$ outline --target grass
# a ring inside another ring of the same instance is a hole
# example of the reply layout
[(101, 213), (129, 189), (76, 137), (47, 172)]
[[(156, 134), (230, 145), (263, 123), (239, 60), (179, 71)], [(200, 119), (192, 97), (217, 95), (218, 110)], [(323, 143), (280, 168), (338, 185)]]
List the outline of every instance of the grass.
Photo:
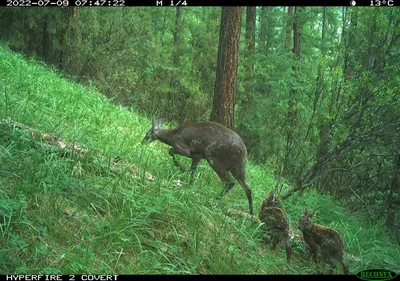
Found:
[[(205, 162), (199, 165), (194, 185), (188, 186), (188, 175), (180, 172), (173, 164), (168, 154), (166, 145), (155, 142), (145, 146), (140, 145), (140, 141), (151, 125), (151, 121), (126, 108), (116, 105), (92, 88), (82, 86), (63, 78), (59, 73), (33, 60), (28, 61), (0, 45), (0, 119), (8, 118), (44, 133), (54, 134), (61, 133), (60, 137), (85, 149), (85, 153), (74, 152), (66, 154), (24, 129), (4, 121), (0, 123), (0, 273), (51, 274), (87, 273), (100, 274), (309, 274), (317, 272), (316, 266), (302, 258), (305, 246), (300, 243), (294, 244), (294, 260), (288, 265), (284, 249), (273, 251), (262, 245), (259, 226), (244, 219), (233, 219), (226, 216), (228, 208), (234, 208), (247, 212), (248, 206), (245, 194), (238, 185), (220, 201), (214, 199), (222, 190), (222, 182)], [(316, 222), (338, 229), (344, 237), (351, 272), (355, 273), (365, 268), (370, 261), (383, 260), (400, 265), (400, 249), (378, 221), (373, 225), (366, 224), (361, 214), (349, 214), (339, 203), (310, 189), (301, 196), (294, 196), (283, 202), (290, 219), (293, 231), (297, 232), (296, 223), (305, 206), (317, 212)], [(275, 185), (275, 179), (265, 167), (254, 165), (250, 162), (247, 169), (256, 211), (269, 190)], [(111, 168), (117, 156), (124, 164), (118, 171)], [(189, 164), (189, 159), (181, 158), (182, 163)], [(336, 273), (343, 272), (338, 265)]]

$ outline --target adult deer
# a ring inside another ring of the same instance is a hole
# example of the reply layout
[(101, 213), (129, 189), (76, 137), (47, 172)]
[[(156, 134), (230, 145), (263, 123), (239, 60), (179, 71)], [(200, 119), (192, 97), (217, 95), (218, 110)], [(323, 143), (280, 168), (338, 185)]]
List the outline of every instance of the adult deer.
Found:
[(220, 196), (221, 197), (226, 193), (234, 186), (234, 182), (230, 174), (236, 179), (243, 188), (246, 194), (249, 204), (250, 214), (253, 215), (252, 195), (251, 190), (246, 180), (246, 172), (245, 167), (247, 159), (247, 150), (242, 140), (238, 134), (222, 125), (214, 122), (200, 122), (188, 124), (178, 128), (172, 129), (161, 129), (162, 123), (162, 119), (156, 121), (152, 119), (152, 127), (146, 134), (142, 142), (142, 144), (156, 140), (158, 140), (172, 147), (169, 152), (175, 164), (182, 170), (185, 170), (176, 160), (174, 155), (177, 154), (191, 158), (192, 162), (190, 172), (190, 184), (193, 184), (193, 175), (201, 159), (206, 159), (212, 168), (223, 182), (225, 182), (225, 187)]

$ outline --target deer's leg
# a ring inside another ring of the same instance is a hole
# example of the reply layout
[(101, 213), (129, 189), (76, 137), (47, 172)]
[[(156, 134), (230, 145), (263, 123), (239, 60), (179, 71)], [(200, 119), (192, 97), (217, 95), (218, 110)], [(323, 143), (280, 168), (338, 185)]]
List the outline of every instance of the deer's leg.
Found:
[(234, 184), (233, 180), (232, 182), (227, 182), (223, 190), (220, 194), (219, 196), (220, 198), (224, 196), (225, 194), (231, 190), (234, 185)]
[(273, 242), (271, 248), (273, 250), (275, 250), (277, 245), (278, 245), (278, 244), (280, 240), (277, 234), (275, 232), (273, 235)]
[(186, 148), (186, 149), (174, 147), (172, 147), (169, 151), (169, 155), (171, 156), (173, 161), (176, 166), (180, 168), (181, 171), (185, 172), (187, 170), (176, 160), (175, 155), (175, 154), (184, 155), (182, 156), (190, 157), (190, 150)]
[(348, 266), (344, 261), (343, 256), (343, 252), (340, 253), (336, 256), (335, 257), (336, 260), (341, 263), (341, 264), (343, 268), (344, 274), (347, 275), (349, 274), (349, 270)]
[(225, 182), (225, 186), (224, 189), (217, 198), (220, 198), (230, 190), (234, 185), (233, 179), (232, 178), (227, 171), (222, 163), (216, 159), (207, 159), (208, 162), (212, 168), (217, 174), (222, 181)]
[(317, 264), (318, 262), (317, 258), (318, 252), (318, 247), (316, 243), (312, 243), (308, 246), (310, 246), (309, 259), (312, 258), (315, 263)]
[(284, 239), (286, 254), (287, 258), (287, 262), (290, 262), (292, 254), (292, 247), (291, 247), (289, 238), (288, 236)]
[(349, 270), (348, 266), (343, 260), (343, 259), (339, 262), (342, 264), (344, 273), (345, 275), (349, 275)]
[(254, 216), (254, 212), (252, 200), (252, 193), (251, 189), (247, 183), (246, 178), (246, 172), (243, 164), (239, 169), (233, 169), (230, 171), (242, 187), (244, 190), (246, 194), (248, 200), (249, 206), (250, 215), (253, 216)]
[(326, 263), (330, 266), (330, 271), (329, 269), (328, 274), (332, 274), (334, 271), (335, 267), (335, 263), (331, 256), (330, 257), (330, 253), (327, 251), (322, 251), (322, 255)]
[(185, 170), (185, 168), (176, 160), (175, 155), (173, 152), (173, 149), (170, 149), (169, 151), (169, 155), (171, 156), (173, 161), (176, 166), (180, 168), (180, 170), (184, 172)]
[(194, 173), (197, 168), (199, 161), (200, 163), (201, 158), (193, 157), (192, 160), (191, 169), (190, 167), (190, 172), (189, 176), (190, 178), (189, 182), (191, 186), (192, 185), (194, 180)]

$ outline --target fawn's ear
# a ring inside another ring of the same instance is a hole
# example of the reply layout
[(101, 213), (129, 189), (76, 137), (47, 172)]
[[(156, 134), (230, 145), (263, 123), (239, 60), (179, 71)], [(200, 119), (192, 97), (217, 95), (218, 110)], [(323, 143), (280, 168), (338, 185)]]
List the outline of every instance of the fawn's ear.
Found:
[(316, 212), (309, 212), (308, 215), (311, 219), (313, 217), (318, 213)]

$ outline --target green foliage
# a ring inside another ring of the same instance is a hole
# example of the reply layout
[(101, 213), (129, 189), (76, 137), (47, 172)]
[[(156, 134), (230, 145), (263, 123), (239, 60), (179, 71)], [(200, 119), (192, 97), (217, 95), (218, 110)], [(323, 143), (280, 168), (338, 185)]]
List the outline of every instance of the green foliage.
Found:
[[(141, 7), (123, 9), (119, 8), (102, 10), (86, 8), (57, 10), (54, 14), (48, 7), (37, 12), (32, 9), (0, 9), (0, 14), (5, 23), (9, 23), (9, 28), (4, 28), (0, 34), (0, 39), (8, 44), (13, 48), (38, 57), (61, 68), (65, 73), (77, 81), (93, 85), (107, 96), (113, 98), (115, 102), (135, 107), (136, 109), (149, 115), (157, 114), (170, 121), (203, 120), (208, 118), (212, 98), (215, 75), (215, 61), (217, 54), (219, 31), (218, 21), (220, 14), (220, 8), (202, 8), (182, 9), (181, 23), (175, 27), (175, 9), (157, 9)], [(174, 38), (175, 31), (181, 39), (175, 45)], [(158, 102), (149, 103), (150, 99)], [(206, 19), (207, 25), (202, 24)]]

